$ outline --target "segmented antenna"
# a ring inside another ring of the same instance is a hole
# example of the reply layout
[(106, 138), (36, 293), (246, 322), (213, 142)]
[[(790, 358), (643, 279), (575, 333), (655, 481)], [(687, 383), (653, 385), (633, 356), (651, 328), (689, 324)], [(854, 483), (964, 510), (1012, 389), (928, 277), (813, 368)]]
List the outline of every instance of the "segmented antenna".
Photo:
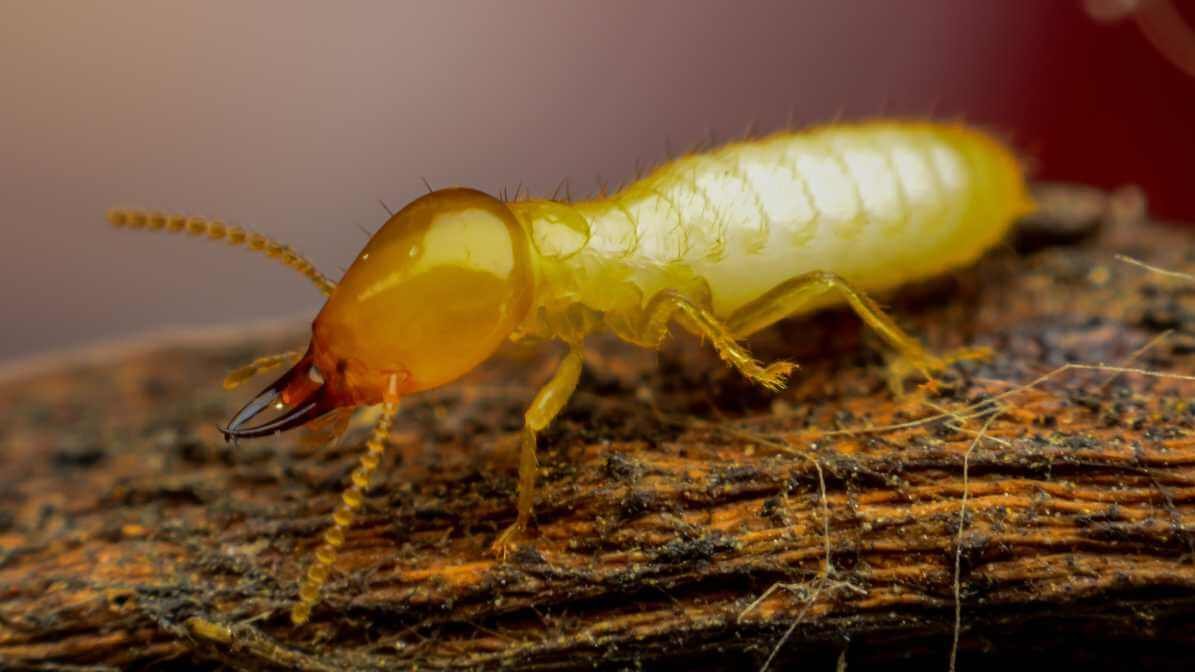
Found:
[(363, 504), (365, 491), (383, 456), (391, 426), (398, 407), (395, 401), (387, 401), (383, 406), (383, 413), (372, 433), (358, 467), (352, 472), (350, 485), (342, 494), (342, 502), (334, 511), (332, 517), (333, 525), (324, 533), (323, 542), (315, 552), (313, 561), (300, 585), (298, 602), (292, 607), (291, 618), (294, 625), (302, 625), (309, 620), (312, 608), (319, 602), (320, 592), (328, 577), (339, 553), (339, 548), (344, 544), (346, 532), (352, 524), (355, 513)]
[(224, 390), (233, 390), (254, 376), (283, 364), (295, 362), (304, 354), (299, 351), (289, 351), (282, 353), (260, 357), (248, 364), (231, 371), (224, 379), (223, 384)]
[(111, 209), (107, 215), (107, 220), (113, 227), (186, 234), (197, 237), (203, 236), (212, 240), (223, 240), (232, 246), (243, 246), (277, 260), (308, 278), (325, 295), (330, 295), (337, 285), (316, 269), (313, 263), (290, 247), (258, 233), (250, 232), (239, 226), (227, 225), (223, 221), (173, 214), (124, 209)]

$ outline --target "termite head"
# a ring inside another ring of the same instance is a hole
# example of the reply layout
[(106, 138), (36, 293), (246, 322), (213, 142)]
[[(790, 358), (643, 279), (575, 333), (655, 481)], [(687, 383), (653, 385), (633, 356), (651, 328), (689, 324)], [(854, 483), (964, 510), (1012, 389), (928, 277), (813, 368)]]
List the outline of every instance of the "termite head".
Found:
[[(311, 344), (301, 361), (237, 413), (224, 433), (231, 438), (263, 436), (298, 426), (339, 407), (394, 401), (402, 395), (437, 387), (460, 377), (487, 359), (524, 319), (531, 304), (534, 279), (527, 234), (504, 203), (479, 191), (445, 188), (415, 200), (393, 216), (366, 244), (314, 321)], [(284, 415), (255, 427), (242, 426), (271, 405), (290, 407)]]

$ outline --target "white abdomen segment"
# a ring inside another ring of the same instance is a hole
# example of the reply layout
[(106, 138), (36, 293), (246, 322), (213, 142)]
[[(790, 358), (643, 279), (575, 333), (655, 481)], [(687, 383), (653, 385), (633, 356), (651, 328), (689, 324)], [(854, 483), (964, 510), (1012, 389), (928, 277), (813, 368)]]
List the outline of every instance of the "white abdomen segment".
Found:
[(1029, 204), (1018, 164), (1008, 150), (987, 135), (958, 125), (878, 122), (777, 135), (675, 160), (609, 198), (577, 205), (593, 226), (588, 250), (629, 266), (644, 296), (700, 278), (708, 284), (716, 313), (724, 317), (784, 281), (811, 270), (838, 273), (864, 290), (881, 291), (968, 263), (1001, 238), (1016, 215), (1025, 211)]

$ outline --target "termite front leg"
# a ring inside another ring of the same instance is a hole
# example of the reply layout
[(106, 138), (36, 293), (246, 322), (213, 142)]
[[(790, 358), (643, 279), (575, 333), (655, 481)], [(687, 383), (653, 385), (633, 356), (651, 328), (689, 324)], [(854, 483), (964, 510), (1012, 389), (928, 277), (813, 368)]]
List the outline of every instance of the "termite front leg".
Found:
[(538, 467), (536, 451), (537, 445), (537, 434), (547, 427), (563, 408), (575, 390), (583, 366), (583, 355), (579, 344), (573, 344), (551, 378), (538, 392), (525, 412), (521, 439), (516, 521), (498, 536), (490, 548), (503, 558), (514, 548), (529, 522), (533, 507)]
[(690, 332), (709, 340), (723, 360), (751, 380), (771, 390), (783, 389), (788, 374), (797, 367), (794, 363), (782, 360), (763, 365), (751, 355), (749, 351), (735, 339), (732, 331), (711, 312), (671, 289), (655, 294), (645, 307), (635, 342), (646, 347), (658, 347), (668, 332), (668, 324), (674, 319)]
[(940, 370), (953, 361), (982, 357), (988, 354), (986, 348), (963, 349), (942, 358), (929, 352), (913, 337), (903, 331), (883, 309), (864, 293), (836, 274), (824, 271), (816, 271), (800, 275), (782, 283), (732, 314), (728, 320), (728, 328), (735, 336), (744, 337), (799, 311), (817, 297), (831, 291), (837, 291), (860, 318), (900, 354), (901, 360), (893, 364), (893, 387), (899, 389), (898, 379), (911, 369), (919, 371), (928, 379), (932, 379), (932, 373)]

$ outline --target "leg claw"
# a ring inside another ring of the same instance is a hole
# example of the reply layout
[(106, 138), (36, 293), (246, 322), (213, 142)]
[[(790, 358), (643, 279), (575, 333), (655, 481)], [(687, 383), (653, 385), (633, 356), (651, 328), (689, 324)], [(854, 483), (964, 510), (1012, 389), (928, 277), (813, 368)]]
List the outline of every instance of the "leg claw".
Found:
[(501, 560), (506, 560), (518, 547), (524, 535), (525, 530), (523, 524), (516, 522), (504, 530), (494, 541), (490, 547), (491, 553)]
[(991, 348), (984, 346), (957, 349), (941, 357), (930, 355), (915, 357), (900, 355), (890, 360), (888, 367), (888, 383), (891, 390), (898, 395), (904, 395), (904, 380), (914, 374), (920, 374), (926, 381), (918, 387), (932, 393), (940, 388), (935, 376), (956, 362), (972, 360), (986, 360), (991, 358), (994, 352)]

